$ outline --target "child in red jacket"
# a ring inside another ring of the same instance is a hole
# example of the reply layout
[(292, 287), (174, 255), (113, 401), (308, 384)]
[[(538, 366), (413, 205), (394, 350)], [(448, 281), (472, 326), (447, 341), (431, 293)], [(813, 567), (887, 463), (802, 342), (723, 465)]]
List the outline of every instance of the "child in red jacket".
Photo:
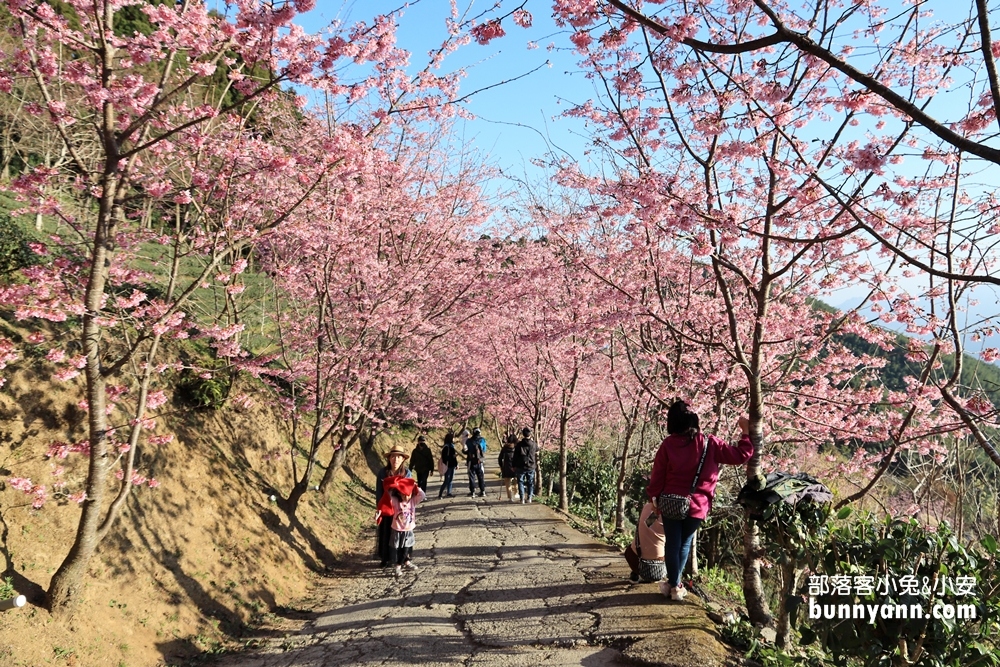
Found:
[(412, 561), (412, 550), (415, 543), (414, 529), (416, 525), (415, 516), (416, 507), (425, 497), (425, 493), (412, 478), (400, 477), (389, 477), (383, 482), (388, 490), (392, 507), (392, 529), (389, 547), (390, 551), (390, 561), (395, 563), (395, 576), (400, 577), (403, 567), (413, 570), (419, 569)]

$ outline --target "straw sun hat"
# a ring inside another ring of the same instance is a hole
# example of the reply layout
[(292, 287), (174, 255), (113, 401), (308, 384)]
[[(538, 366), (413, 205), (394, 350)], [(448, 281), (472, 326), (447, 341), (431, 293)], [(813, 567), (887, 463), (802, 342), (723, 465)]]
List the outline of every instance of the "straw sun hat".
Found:
[(394, 445), (385, 455), (387, 462), (391, 455), (397, 454), (403, 456), (404, 460), (409, 458), (409, 455), (398, 445)]

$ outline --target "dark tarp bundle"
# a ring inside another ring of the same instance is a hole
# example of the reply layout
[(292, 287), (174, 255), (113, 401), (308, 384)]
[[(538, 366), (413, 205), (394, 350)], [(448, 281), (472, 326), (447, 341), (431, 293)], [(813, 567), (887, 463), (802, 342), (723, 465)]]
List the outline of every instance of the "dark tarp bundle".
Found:
[(749, 483), (743, 487), (737, 497), (736, 502), (749, 510), (751, 517), (757, 519), (761, 518), (763, 510), (768, 506), (782, 501), (794, 505), (802, 501), (809, 501), (815, 503), (827, 503), (833, 500), (833, 493), (816, 478), (804, 473), (793, 474), (782, 472), (773, 472), (766, 475), (766, 481), (763, 488), (754, 490)]

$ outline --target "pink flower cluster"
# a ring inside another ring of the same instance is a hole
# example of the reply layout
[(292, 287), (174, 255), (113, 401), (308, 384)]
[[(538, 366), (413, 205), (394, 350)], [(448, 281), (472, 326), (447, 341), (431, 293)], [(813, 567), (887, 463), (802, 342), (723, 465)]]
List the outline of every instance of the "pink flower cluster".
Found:
[(502, 37), (506, 34), (501, 25), (500, 20), (495, 19), (473, 27), (470, 32), (472, 36), (479, 45), (486, 45), (494, 39)]
[[(17, 359), (19, 355), (13, 342), (4, 338), (0, 338), (0, 369), (6, 368), (7, 364)], [(0, 377), (0, 388), (6, 382), (5, 378)]]
[(165, 393), (162, 389), (157, 391), (150, 392), (147, 397), (146, 408), (149, 410), (155, 410), (161, 407), (168, 401)]
[(48, 497), (48, 493), (44, 485), (33, 484), (29, 478), (24, 478), (12, 477), (7, 481), (13, 489), (24, 492), (25, 494), (33, 496), (32, 505), (33, 509), (40, 509), (44, 504)]
[(88, 440), (82, 440), (72, 444), (59, 441), (53, 442), (50, 446), (45, 456), (48, 458), (66, 459), (70, 453), (77, 453), (89, 455), (90, 449), (90, 444)]
[[(145, 484), (150, 488), (156, 488), (161, 484), (154, 478), (147, 478), (141, 474), (137, 470), (133, 470), (132, 474), (130, 478), (130, 483), (134, 486), (140, 486)], [(115, 473), (115, 477), (119, 480), (124, 480), (124, 472), (122, 469), (118, 469)]]

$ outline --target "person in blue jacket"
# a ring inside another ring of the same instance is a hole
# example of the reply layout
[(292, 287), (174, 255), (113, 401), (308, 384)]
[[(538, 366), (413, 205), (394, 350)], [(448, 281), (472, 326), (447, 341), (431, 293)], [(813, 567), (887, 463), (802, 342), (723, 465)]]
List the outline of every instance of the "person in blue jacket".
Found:
[(475, 496), (476, 483), (478, 480), (479, 496), (485, 498), (485, 479), (484, 462), (487, 445), (486, 441), (483, 437), (479, 428), (475, 428), (467, 442), (463, 454), (467, 461), (470, 493), (469, 497)]

